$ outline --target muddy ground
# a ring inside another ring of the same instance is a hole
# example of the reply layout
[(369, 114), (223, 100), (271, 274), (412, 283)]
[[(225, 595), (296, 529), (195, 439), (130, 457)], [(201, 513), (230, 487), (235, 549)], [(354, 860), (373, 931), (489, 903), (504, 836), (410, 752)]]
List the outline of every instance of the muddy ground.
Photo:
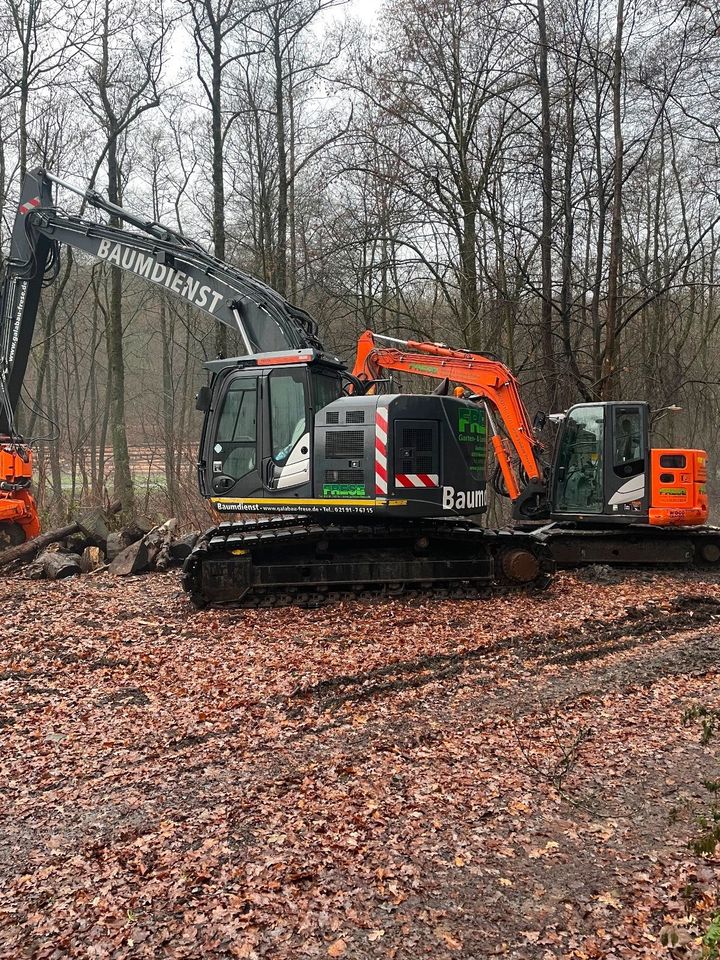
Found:
[[(591, 571), (580, 576), (561, 574), (544, 594), (504, 596), (485, 601), (349, 601), (317, 610), (193, 611), (172, 573), (118, 581), (103, 573), (52, 585), (12, 577), (0, 585), (5, 627), (0, 677), (0, 957), (163, 957), (528, 958), (700, 957), (700, 940), (716, 911), (720, 862), (690, 849), (712, 796), (703, 783), (720, 775), (717, 743), (700, 744), (698, 723), (682, 722), (691, 706), (720, 707), (720, 582), (716, 575), (615, 573), (597, 577)], [(661, 933), (672, 928), (685, 946), (671, 954), (661, 942)]]

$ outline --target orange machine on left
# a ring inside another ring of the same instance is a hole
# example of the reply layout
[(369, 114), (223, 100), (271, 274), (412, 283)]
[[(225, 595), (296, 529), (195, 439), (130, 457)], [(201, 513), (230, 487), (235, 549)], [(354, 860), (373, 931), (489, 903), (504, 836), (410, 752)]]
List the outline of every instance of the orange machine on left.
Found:
[(35, 501), (31, 492), (32, 470), (32, 454), (29, 447), (7, 440), (3, 443), (0, 439), (0, 548), (21, 543), (37, 536), (40, 532), (40, 525)]

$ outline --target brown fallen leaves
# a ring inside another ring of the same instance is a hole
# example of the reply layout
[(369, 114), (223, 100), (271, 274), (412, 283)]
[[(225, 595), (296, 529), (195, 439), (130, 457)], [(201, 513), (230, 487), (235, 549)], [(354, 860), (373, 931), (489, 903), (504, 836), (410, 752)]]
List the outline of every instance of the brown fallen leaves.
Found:
[(628, 575), (613, 585), (562, 575), (545, 596), (502, 596), (483, 603), (394, 600), (367, 605), (352, 600), (317, 611), (192, 611), (172, 576), (117, 581), (104, 576), (52, 585), (7, 579), (0, 587), (6, 616), (0, 695), (3, 816), (0, 820), (0, 957), (13, 958), (362, 958), (512, 957), (524, 960), (671, 957), (663, 937), (692, 956), (704, 918), (716, 910), (717, 864), (696, 859), (688, 849), (713, 755), (682, 722), (683, 709), (696, 701), (718, 706), (717, 650), (720, 646), (720, 588), (709, 577)]

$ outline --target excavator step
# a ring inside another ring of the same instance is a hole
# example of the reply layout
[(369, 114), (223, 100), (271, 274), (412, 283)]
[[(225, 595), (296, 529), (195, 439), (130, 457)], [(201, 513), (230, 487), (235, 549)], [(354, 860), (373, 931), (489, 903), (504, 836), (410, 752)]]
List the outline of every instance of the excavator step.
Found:
[(183, 571), (183, 586), (197, 606), (268, 606), (291, 604), (315, 606), (346, 593), (364, 596), (381, 593), (394, 595), (410, 591), (443, 596), (482, 596), (493, 590), (517, 585), (546, 587), (553, 567), (547, 549), (530, 534), (511, 531), (488, 531), (467, 520), (420, 520), (402, 523), (321, 523), (315, 518), (292, 516), (224, 523), (206, 533), (186, 560)]

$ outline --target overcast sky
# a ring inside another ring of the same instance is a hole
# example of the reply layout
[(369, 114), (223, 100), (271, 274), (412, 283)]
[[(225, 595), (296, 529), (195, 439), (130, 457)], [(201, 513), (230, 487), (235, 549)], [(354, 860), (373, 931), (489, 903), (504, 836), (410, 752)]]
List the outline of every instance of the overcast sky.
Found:
[(349, 0), (348, 10), (351, 15), (359, 18), (366, 22), (371, 23), (373, 22), (381, 5), (381, 0)]

